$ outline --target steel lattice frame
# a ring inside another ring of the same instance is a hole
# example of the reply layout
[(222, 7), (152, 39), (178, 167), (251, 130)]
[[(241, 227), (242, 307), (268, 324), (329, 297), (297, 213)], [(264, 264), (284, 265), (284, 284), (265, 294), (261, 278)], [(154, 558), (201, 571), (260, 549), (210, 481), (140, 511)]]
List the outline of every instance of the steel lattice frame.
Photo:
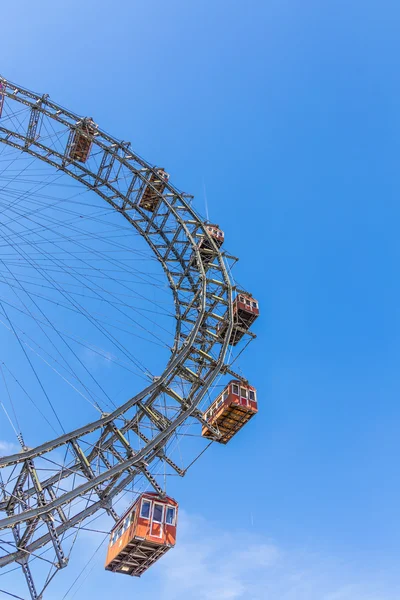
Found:
[[(0, 126), (0, 142), (47, 163), (78, 181), (102, 198), (117, 211), (144, 237), (165, 271), (174, 298), (176, 318), (175, 338), (171, 356), (162, 375), (155, 381), (110, 414), (39, 446), (0, 459), (0, 468), (17, 468), (12, 489), (4, 485), (0, 508), (5, 517), (0, 520), (0, 529), (11, 531), (16, 545), (0, 557), (0, 567), (16, 562), (22, 565), (33, 600), (41, 597), (35, 586), (29, 566), (30, 556), (47, 544), (54, 545), (57, 569), (65, 566), (67, 562), (61, 543), (62, 534), (100, 509), (106, 510), (117, 519), (111, 502), (138, 474), (144, 475), (159, 494), (164, 492), (150, 472), (149, 465), (156, 459), (165, 461), (168, 466), (180, 475), (185, 473), (166, 456), (166, 445), (177, 428), (190, 417), (195, 417), (210, 429), (216, 440), (220, 433), (206, 423), (198, 406), (219, 373), (231, 372), (227, 363), (227, 351), (233, 326), (232, 293), (234, 289), (226, 263), (226, 258), (207, 231), (205, 224), (190, 205), (190, 197), (180, 192), (168, 182), (162, 196), (148, 180), (157, 175), (156, 169), (134, 153), (128, 143), (118, 141), (99, 129), (93, 139), (93, 147), (101, 157), (100, 166), (94, 170), (90, 159), (84, 164), (69, 159), (69, 151), (76, 128), (83, 119), (51, 101), (47, 95), (38, 95), (1, 79), (5, 101)], [(40, 479), (36, 463), (58, 447), (65, 447), (75, 459), (70, 466), (64, 466), (46, 479)], [(147, 184), (159, 195), (159, 203), (154, 213), (142, 210), (137, 202)], [(177, 406), (176, 417), (171, 421), (152, 406), (163, 393)], [(50, 143), (39, 135), (44, 121), (55, 123), (65, 133)], [(200, 256), (198, 245), (200, 236), (206, 236), (214, 257), (205, 267)], [(23, 131), (18, 120), (12, 117), (18, 104), (30, 111), (29, 124)], [(88, 506), (71, 509), (75, 500), (91, 492), (97, 496)], [(219, 322), (228, 322), (227, 334), (223, 340), (218, 337), (216, 327)], [(141, 427), (146, 420), (158, 429), (149, 439)], [(60, 489), (60, 481), (75, 475), (70, 490)], [(184, 397), (177, 392), (183, 381), (188, 391)]]

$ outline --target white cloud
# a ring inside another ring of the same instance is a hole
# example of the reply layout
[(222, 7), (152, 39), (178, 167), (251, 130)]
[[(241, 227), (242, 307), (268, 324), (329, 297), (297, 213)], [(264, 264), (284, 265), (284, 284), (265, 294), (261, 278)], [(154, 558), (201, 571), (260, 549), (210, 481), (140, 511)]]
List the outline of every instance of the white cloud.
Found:
[(2, 456), (6, 456), (17, 452), (21, 450), (21, 446), (15, 443), (6, 441), (7, 440), (0, 440), (0, 455)]
[(93, 369), (98, 369), (111, 368), (112, 364), (116, 357), (114, 355), (107, 351), (102, 350), (96, 351), (89, 348), (84, 348), (81, 353), (82, 360), (88, 368)]
[(302, 549), (283, 549), (274, 543), (253, 534), (235, 530), (224, 532), (200, 518), (193, 518), (181, 513), (178, 542), (175, 549), (170, 551), (160, 562), (157, 567), (161, 582), (163, 600), (386, 600), (399, 600), (400, 586), (392, 589), (386, 584), (384, 574), (374, 574), (367, 568), (361, 573), (339, 559), (328, 558)]
[[(225, 531), (202, 518), (190, 516), (181, 511), (180, 515), (177, 545), (139, 580), (104, 572), (105, 543), (99, 548), (103, 536), (89, 531), (82, 531), (75, 547), (70, 567), (62, 572), (49, 593), (51, 600), (62, 600), (75, 578), (79, 578), (68, 596), (72, 600), (86, 600), (93, 597), (99, 600), (107, 600), (115, 594), (119, 597), (170, 600), (400, 600), (400, 579), (395, 571), (374, 571), (374, 557), (360, 570), (340, 556), (332, 557), (307, 549), (284, 547), (257, 534), (236, 529)], [(108, 530), (111, 520), (103, 515), (95, 522), (86, 526), (98, 530)], [(3, 588), (15, 591), (16, 575), (13, 571), (14, 583), (9, 587), (4, 584)], [(85, 564), (87, 569), (81, 574), (81, 569)], [(18, 573), (18, 583), (24, 584)]]

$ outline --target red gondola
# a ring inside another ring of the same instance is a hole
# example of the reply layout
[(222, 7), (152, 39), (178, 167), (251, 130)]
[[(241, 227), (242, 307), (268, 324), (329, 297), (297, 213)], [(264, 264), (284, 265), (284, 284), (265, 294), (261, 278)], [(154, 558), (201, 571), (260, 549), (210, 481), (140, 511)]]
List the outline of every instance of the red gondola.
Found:
[[(215, 254), (215, 251), (212, 245), (206, 237), (202, 235), (202, 237), (198, 244), (202, 261), (206, 265), (212, 260)], [(211, 224), (206, 226), (207, 231), (211, 236), (218, 247), (220, 248), (224, 241), (224, 232), (220, 229), (218, 225), (213, 225)]]
[[(239, 342), (259, 315), (259, 308), (258, 301), (251, 297), (251, 296), (240, 293), (233, 302), (233, 310), (234, 324), (229, 344), (234, 346)], [(217, 331), (221, 339), (225, 337), (228, 326), (227, 322), (220, 322), (217, 327)]]
[(159, 204), (160, 196), (164, 191), (170, 175), (162, 168), (158, 168), (155, 173), (151, 172), (149, 179), (145, 182), (145, 186), (139, 201), (139, 206), (144, 209), (153, 213)]
[[(215, 255), (215, 250), (211, 242), (203, 235), (202, 235), (200, 240), (197, 246), (200, 252), (201, 259), (204, 266), (207, 267), (210, 262), (211, 262)], [(224, 241), (224, 232), (220, 229), (218, 225), (208, 224), (206, 228), (208, 232), (218, 247), (221, 247)], [(193, 253), (191, 260), (191, 264), (194, 266), (196, 262), (195, 254)]]
[(211, 224), (207, 224), (206, 228), (209, 233), (214, 240), (218, 247), (219, 247), (223, 244), (224, 240), (224, 232), (220, 229), (218, 225)]
[(92, 141), (98, 127), (91, 118), (86, 118), (77, 125), (69, 153), (69, 157), (73, 160), (84, 163), (87, 161), (92, 145)]
[[(233, 379), (203, 415), (206, 420), (220, 431), (222, 438), (218, 440), (221, 444), (225, 444), (258, 412), (256, 388)], [(202, 437), (212, 437), (212, 434), (206, 426), (202, 426)]]
[(135, 576), (140, 576), (153, 564), (171, 548), (175, 545), (176, 539), (178, 504), (174, 499), (167, 497), (161, 498), (155, 493), (143, 493), (123, 516), (112, 530), (106, 560), (105, 569), (114, 572)]

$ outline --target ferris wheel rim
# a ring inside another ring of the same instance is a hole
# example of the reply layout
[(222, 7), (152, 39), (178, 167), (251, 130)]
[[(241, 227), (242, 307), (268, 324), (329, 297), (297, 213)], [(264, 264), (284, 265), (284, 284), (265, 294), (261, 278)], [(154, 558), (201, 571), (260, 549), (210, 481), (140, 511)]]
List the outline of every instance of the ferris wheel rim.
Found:
[[(18, 463), (29, 458), (33, 458), (46, 451), (63, 444), (89, 430), (102, 426), (120, 414), (124, 407), (132, 406), (133, 398), (116, 409), (109, 415), (74, 430), (38, 446), (39, 452), (37, 453), (32, 449), (5, 456), (0, 457), (0, 467)], [(58, 121), (63, 122), (61, 114), (79, 122), (84, 118), (50, 100), (47, 94), (41, 95), (16, 85), (0, 76), (0, 80), (6, 88), (13, 88), (13, 95), (22, 94), (37, 104), (41, 103), (50, 107), (56, 111)], [(99, 133), (109, 142), (113, 145), (129, 149), (129, 155), (134, 155), (138, 162), (144, 167), (155, 173), (157, 167), (152, 166), (136, 153), (130, 151), (130, 142), (121, 142), (103, 130), (98, 128)], [(194, 210), (186, 200), (185, 195), (168, 181), (166, 186), (170, 191), (178, 196), (181, 202), (194, 218), (198, 218), (199, 222), (203, 223)], [(159, 376), (158, 381), (151, 384), (145, 388), (134, 397), (138, 399), (157, 388), (157, 384), (165, 378), (165, 372)], [(193, 243), (193, 250), (196, 254), (196, 263), (204, 278), (205, 278), (204, 268), (197, 245)], [(36, 158), (54, 166), (51, 160), (36, 153), (29, 149), (24, 150)], [(4, 130), (0, 121), (0, 142), (15, 147), (13, 143), (3, 139), (1, 135)], [(214, 243), (204, 224), (202, 232), (214, 246)], [(223, 270), (228, 287), (233, 288), (226, 268)], [(224, 265), (221, 250), (216, 246), (219, 264)], [(140, 233), (151, 248), (152, 244), (148, 235)], [(229, 340), (229, 334), (223, 342), (226, 351)], [(72, 176), (79, 180), (81, 184), (86, 185), (86, 181), (80, 178)], [(186, 344), (185, 354), (189, 354), (190, 346)], [(198, 316), (198, 323), (200, 326), (202, 314)], [(98, 190), (93, 189), (96, 194), (102, 197)], [(25, 99), (24, 104), (29, 104)], [(112, 206), (118, 210), (118, 206)], [(166, 272), (168, 279), (170, 274)], [(169, 368), (167, 363), (165, 370)], [(127, 220), (132, 224), (132, 220)], [(177, 325), (179, 328), (179, 318)], [(34, 103), (29, 105), (33, 107)], [(49, 114), (50, 117), (55, 117)]]
[[(97, 194), (125, 218), (144, 238), (162, 266), (174, 299), (176, 324), (174, 343), (170, 357), (162, 374), (145, 388), (109, 413), (96, 420), (32, 448), (0, 458), (0, 468), (22, 464), (21, 473), (33, 461), (58, 447), (77, 444), (82, 436), (114, 426), (116, 419), (147, 398), (150, 403), (157, 393), (171, 393), (174, 377), (180, 377), (184, 370), (191, 371), (185, 365), (197, 351), (201, 358), (205, 376), (190, 380), (191, 373), (185, 374), (193, 389), (183, 401), (181, 412), (134, 456), (117, 464), (115, 468), (91, 478), (86, 475), (82, 466), (77, 461), (77, 469), (83, 472), (86, 482), (39, 507), (22, 509), (17, 513), (0, 519), (0, 529), (9, 529), (21, 523), (29, 523), (52, 516), (55, 510), (62, 508), (89, 490), (93, 492), (100, 483), (109, 481), (115, 475), (129, 473), (122, 481), (117, 480), (113, 488), (91, 506), (73, 516), (68, 523), (56, 528), (56, 536), (100, 509), (109, 508), (122, 485), (142, 469), (141, 462), (145, 459), (153, 460), (176, 429), (197, 411), (200, 403), (219, 374), (229, 372), (228, 349), (234, 324), (232, 298), (235, 287), (223, 252), (210, 234), (204, 221), (191, 206), (191, 197), (181, 192), (168, 181), (165, 185), (166, 193), (160, 194), (149, 178), (151, 173), (157, 176), (157, 169), (131, 150), (129, 143), (120, 141), (98, 128), (92, 143), (115, 162), (132, 174), (132, 185), (136, 178), (158, 195), (158, 209), (162, 206), (178, 226), (175, 234), (162, 230), (158, 231), (161, 251), (149, 236), (162, 214), (147, 215), (138, 203), (139, 196), (132, 199), (132, 190), (123, 193), (101, 176), (100, 170), (96, 172), (67, 158), (67, 147), (63, 154), (29, 135), (29, 130), (24, 132), (4, 127), (0, 118), (0, 142), (44, 162), (70, 176)], [(84, 118), (51, 101), (47, 95), (35, 94), (0, 77), (4, 95), (8, 102), (19, 102), (32, 114), (59, 121), (72, 135)], [(203, 236), (211, 246), (213, 255), (211, 267), (204, 265), (196, 236)], [(224, 337), (220, 337), (203, 326), (207, 319), (217, 323), (224, 318), (227, 325)], [(50, 542), (53, 534), (46, 534), (26, 545), (25, 553), (30, 553)], [(25, 558), (18, 548), (0, 558), (0, 567)], [(182, 324), (191, 313), (197, 313), (189, 333), (183, 337)], [(183, 271), (175, 272), (169, 267), (171, 253)], [(182, 281), (189, 286), (184, 292), (192, 295), (189, 300), (182, 301)], [(7, 511), (11, 500), (0, 501), (0, 510)], [(183, 249), (178, 244), (178, 234), (187, 238)], [(218, 432), (209, 424), (210, 429), (218, 440)], [(217, 348), (215, 358), (207, 348)], [(27, 489), (33, 498), (38, 489)], [(64, 476), (62, 466), (59, 471), (60, 478)], [(210, 278), (210, 268), (214, 273), (214, 278)], [(112, 434), (107, 442), (113, 444)], [(220, 280), (215, 278), (215, 273), (219, 274)]]

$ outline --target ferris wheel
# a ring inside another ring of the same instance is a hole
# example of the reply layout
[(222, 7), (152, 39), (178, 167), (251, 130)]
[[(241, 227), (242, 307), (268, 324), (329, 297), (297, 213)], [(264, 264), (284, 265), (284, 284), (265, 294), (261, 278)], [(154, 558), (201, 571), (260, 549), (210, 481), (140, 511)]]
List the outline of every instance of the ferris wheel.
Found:
[(80, 117), (49, 99), (0, 78), (0, 329), (2, 353), (0, 360), (1, 418), (0, 465), (0, 589), (6, 596), (26, 599), (26, 593), (2, 583), (18, 573), (30, 600), (44, 599), (54, 576), (67, 566), (78, 535), (100, 515), (108, 514), (106, 570), (139, 576), (175, 544), (179, 504), (166, 492), (170, 476), (184, 476), (189, 468), (212, 442), (227, 443), (257, 411), (257, 391), (236, 369), (235, 361), (255, 336), (249, 329), (259, 314), (258, 300), (234, 282), (231, 270), (237, 259), (225, 250), (223, 229), (201, 218), (192, 206), (193, 197), (172, 186), (167, 169), (150, 165), (132, 150), (130, 143), (119, 141), (102, 130), (91, 117)]

